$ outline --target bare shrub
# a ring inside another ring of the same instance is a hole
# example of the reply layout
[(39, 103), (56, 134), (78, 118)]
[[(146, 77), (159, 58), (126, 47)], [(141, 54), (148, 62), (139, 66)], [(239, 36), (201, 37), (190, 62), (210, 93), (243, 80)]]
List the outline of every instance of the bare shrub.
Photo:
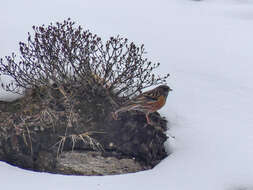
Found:
[(165, 82), (169, 75), (164, 76), (160, 76), (153, 74), (154, 69), (159, 68), (160, 63), (153, 63), (144, 57), (145, 53), (144, 45), (136, 46), (133, 42), (129, 43), (128, 39), (120, 37), (112, 37), (104, 43), (100, 37), (92, 33), (87, 30), (83, 30), (81, 26), (76, 27), (74, 22), (68, 19), (60, 23), (52, 23), (48, 26), (33, 26), (34, 34), (28, 33), (28, 37), (27, 42), (19, 42), (20, 52), (20, 57), (17, 61), (17, 57), (14, 53), (10, 56), (0, 59), (0, 75), (6, 75), (14, 78), (14, 83), (4, 84), (2, 82), (2, 87), (7, 91), (18, 93), (22, 93), (24, 89), (35, 89), (42, 86), (50, 88), (58, 87), (65, 96), (72, 94), (80, 87), (84, 88), (91, 89), (98, 85), (105, 87), (109, 92), (117, 96), (123, 96), (128, 98), (139, 93), (145, 88)]

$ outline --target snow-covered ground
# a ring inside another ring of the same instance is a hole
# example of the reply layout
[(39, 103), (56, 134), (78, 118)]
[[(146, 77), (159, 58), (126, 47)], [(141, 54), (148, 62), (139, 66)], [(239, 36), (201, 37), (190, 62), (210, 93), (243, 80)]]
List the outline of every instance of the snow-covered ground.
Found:
[(167, 142), (168, 149), (173, 150), (172, 154), (152, 170), (133, 174), (101, 177), (81, 177), (56, 175), (26, 171), (8, 165), (0, 161), (0, 169), (1, 189), (56, 189), (62, 190), (77, 189), (121, 190), (138, 189), (151, 190), (155, 189), (182, 190), (253, 190), (253, 73), (253, 0), (205, 0), (201, 1), (179, 0), (166, 0), (147, 1), (141, 0), (115, 1), (111, 0), (101, 1), (95, 0), (91, 1), (81, 0), (74, 1), (54, 0), (34, 1), (30, 0), (10, 1), (1, 2), (0, 11), (0, 57), (8, 55), (13, 51), (17, 52), (18, 46), (18, 41), (24, 41), (32, 25), (46, 24), (70, 17), (78, 23), (105, 38), (118, 34), (138, 43), (144, 43), (148, 52), (148, 56), (153, 60), (161, 62), (160, 73), (171, 73), (168, 83), (174, 90), (169, 96), (166, 106), (160, 111), (171, 123), (171, 132), (176, 138), (173, 142)]

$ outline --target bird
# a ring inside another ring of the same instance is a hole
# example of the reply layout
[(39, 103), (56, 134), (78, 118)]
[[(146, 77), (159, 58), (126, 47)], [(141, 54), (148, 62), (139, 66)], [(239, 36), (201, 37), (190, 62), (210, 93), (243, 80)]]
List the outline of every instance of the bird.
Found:
[(168, 93), (173, 90), (168, 86), (166, 85), (161, 85), (151, 90), (144, 92), (123, 104), (120, 108), (113, 112), (113, 117), (116, 121), (118, 119), (118, 115), (120, 112), (124, 112), (133, 110), (137, 110), (142, 112), (145, 113), (146, 119), (148, 124), (153, 124), (149, 117), (149, 114), (155, 112), (160, 109), (165, 105), (168, 94)]

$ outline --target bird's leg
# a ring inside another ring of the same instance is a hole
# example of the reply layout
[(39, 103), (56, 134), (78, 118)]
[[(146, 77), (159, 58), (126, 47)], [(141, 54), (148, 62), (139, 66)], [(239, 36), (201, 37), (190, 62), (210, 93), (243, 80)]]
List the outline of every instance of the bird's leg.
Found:
[(161, 128), (159, 127), (157, 127), (157, 123), (153, 122), (149, 117), (150, 112), (146, 114), (147, 123), (150, 125), (154, 126), (155, 128), (161, 130)]
[(112, 117), (114, 120), (118, 120), (118, 115), (117, 110), (116, 112), (112, 112)]
[(146, 119), (148, 124), (153, 125), (154, 123), (150, 120), (149, 115), (149, 113), (146, 113)]

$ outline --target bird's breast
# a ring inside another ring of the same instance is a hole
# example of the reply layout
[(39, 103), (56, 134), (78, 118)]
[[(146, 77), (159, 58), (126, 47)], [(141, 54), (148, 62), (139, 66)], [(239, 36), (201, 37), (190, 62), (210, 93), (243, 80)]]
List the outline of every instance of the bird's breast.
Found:
[(156, 102), (156, 104), (155, 102), (152, 106), (152, 111), (154, 112), (160, 109), (164, 106), (166, 102), (166, 98), (164, 96), (160, 96)]

